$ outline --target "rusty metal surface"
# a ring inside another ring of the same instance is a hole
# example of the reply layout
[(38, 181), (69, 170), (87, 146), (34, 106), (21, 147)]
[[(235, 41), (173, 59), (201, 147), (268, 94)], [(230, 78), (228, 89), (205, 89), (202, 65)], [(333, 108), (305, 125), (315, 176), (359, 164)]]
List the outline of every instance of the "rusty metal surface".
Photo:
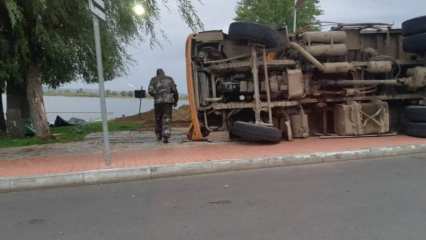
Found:
[(306, 47), (306, 50), (314, 56), (342, 56), (346, 54), (348, 50), (346, 44), (319, 44), (317, 45), (310, 45)]
[[(241, 62), (236, 62), (213, 65), (212, 65), (208, 67), (209, 70), (214, 72), (233, 71), (250, 71), (251, 69), (251, 65), (249, 61), (243, 61)], [(273, 61), (268, 61), (267, 65), (269, 69), (285, 69), (286, 67), (295, 66), (296, 62), (293, 60), (271, 60)], [(259, 68), (263, 67), (263, 61), (258, 61), (257, 64)]]
[(309, 31), (311, 32), (307, 32), (303, 33), (303, 40), (309, 44), (314, 43), (342, 43), (346, 41), (347, 37), (347, 35), (345, 31), (339, 31), (319, 32), (315, 32)]
[(411, 82), (408, 84), (411, 89), (415, 89), (423, 87), (426, 85), (426, 67), (417, 67), (408, 70), (408, 74), (411, 78)]
[(303, 112), (298, 113), (300, 114), (291, 115), (290, 117), (292, 129), (292, 136), (295, 138), (305, 138), (309, 137), (310, 133), (309, 125), (308, 120), (308, 116)]
[[(251, 109), (255, 108), (255, 103), (248, 103), (235, 102), (231, 103), (216, 103), (212, 104), (212, 109), (217, 110), (241, 109)], [(272, 102), (271, 103), (271, 107), (275, 108), (276, 107), (291, 107), (298, 106), (300, 103), (296, 101), (274, 101)], [(268, 105), (265, 101), (260, 104), (263, 109), (267, 109)], [(312, 100), (315, 101), (317, 100)]]
[(392, 72), (393, 64), (391, 61), (369, 61), (367, 65), (367, 71), (371, 73), (387, 73)]
[(304, 97), (305, 95), (305, 82), (303, 76), (303, 74), (301, 70), (288, 70), (288, 98), (291, 99), (299, 99)]
[(207, 31), (196, 35), (195, 37), (194, 35), (194, 40), (201, 42), (212, 42), (217, 41), (217, 42), (225, 40), (224, 39), (224, 35), (222, 31)]
[(338, 135), (345, 136), (353, 136), (369, 134), (380, 134), (389, 132), (390, 128), (389, 123), (389, 107), (387, 103), (382, 101), (378, 101), (373, 103), (361, 103), (353, 102), (349, 104), (339, 104), (335, 106), (334, 113), (334, 121), (335, 131)]
[[(418, 100), (425, 99), (426, 96), (422, 95), (412, 94), (397, 94), (393, 95), (388, 95), (366, 96), (349, 97), (325, 98), (321, 99), (309, 98), (304, 98), (300, 100), (296, 101), (272, 101), (270, 105), (274, 108), (281, 107), (292, 107), (299, 106), (300, 104), (304, 105), (318, 103), (322, 102), (331, 103), (336, 103), (348, 101), (364, 101), (381, 100), (385, 101), (390, 100)], [(244, 109), (250, 109), (255, 107), (255, 104), (251, 102), (231, 102), (229, 103), (213, 103), (210, 108), (216, 110)], [(262, 108), (266, 109), (268, 106), (266, 102), (261, 103)]]
[(323, 64), (324, 68), (323, 72), (326, 73), (347, 73), (351, 71), (355, 70), (355, 69), (354, 65), (348, 62), (336, 62), (332, 63), (325, 63)]
[[(403, 38), (400, 30), (394, 29), (388, 24), (376, 23), (339, 24), (328, 32), (306, 32), (290, 36), (285, 43), (275, 49), (264, 49), (262, 45), (249, 43), (251, 41), (234, 41), (228, 37), (218, 43), (213, 37), (211, 42), (212, 46), (211, 59), (207, 59), (208, 53), (197, 55), (197, 50), (193, 52), (194, 63), (210, 76), (209, 85), (214, 87), (208, 94), (213, 94), (216, 101), (209, 101), (206, 105), (199, 109), (200, 113), (208, 112), (202, 120), (211, 125), (231, 124), (237, 119), (241, 119), (271, 122), (271, 118), (274, 125), (282, 130), (288, 140), (302, 135), (299, 130), (310, 127), (303, 124), (305, 120), (309, 123), (318, 122), (311, 126), (315, 131), (322, 132), (316, 125), (323, 123), (323, 132), (343, 135), (375, 133), (383, 133), (389, 130), (389, 114), (387, 108), (379, 108), (381, 121), (371, 116), (378, 112), (368, 113), (369, 106), (378, 107), (379, 103), (398, 103), (400, 107), (406, 104), (419, 104), (426, 100), (426, 58), (403, 52), (402, 44)], [(349, 113), (358, 116), (357, 128), (348, 128), (344, 116)], [(306, 119), (297, 119), (293, 116), (301, 109), (307, 110)], [(342, 122), (345, 126), (332, 130), (337, 122)], [(223, 52), (223, 58), (218, 59), (215, 50)], [(205, 51), (205, 42), (200, 40), (200, 50)], [(333, 114), (342, 115), (339, 119), (330, 118)], [(222, 119), (217, 119), (222, 114)]]

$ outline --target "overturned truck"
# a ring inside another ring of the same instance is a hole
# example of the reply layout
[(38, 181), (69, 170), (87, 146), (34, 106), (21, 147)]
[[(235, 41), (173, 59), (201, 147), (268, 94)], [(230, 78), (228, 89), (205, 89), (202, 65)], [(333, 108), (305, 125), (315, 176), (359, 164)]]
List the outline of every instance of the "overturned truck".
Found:
[(205, 139), (211, 131), (228, 131), (231, 137), (251, 141), (279, 142), (283, 139), (305, 138), (311, 136), (350, 136), (379, 135), (402, 131), (409, 135), (426, 138), (426, 108), (425, 104), (426, 70), (426, 17), (420, 17), (404, 22), (402, 29), (393, 29), (391, 25), (380, 23), (348, 24), (337, 24), (328, 31), (308, 31), (290, 35), (285, 28), (276, 30), (260, 24), (241, 22), (235, 22), (230, 25), (228, 35), (221, 31), (208, 31), (190, 35), (187, 41), (186, 51), (187, 81), (192, 121), (189, 137), (193, 140)]

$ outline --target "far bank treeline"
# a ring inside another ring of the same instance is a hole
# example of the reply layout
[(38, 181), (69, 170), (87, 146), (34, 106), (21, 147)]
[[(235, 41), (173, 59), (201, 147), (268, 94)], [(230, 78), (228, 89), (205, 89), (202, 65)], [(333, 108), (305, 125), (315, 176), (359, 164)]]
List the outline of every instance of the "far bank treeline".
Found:
[[(96, 91), (87, 90), (83, 89), (75, 89), (77, 90), (71, 89), (46, 89), (48, 90), (44, 90), (43, 94), (46, 96), (54, 96), (75, 97), (99, 97), (99, 93)], [(134, 91), (120, 91), (106, 90), (105, 92), (105, 96), (111, 98), (134, 98)]]
[[(21, 136), (23, 131), (23, 123), (30, 121), (36, 132), (36, 136), (42, 138), (48, 138), (50, 134), (43, 99), (43, 85), (54, 88), (77, 79), (82, 79), (87, 82), (97, 82), (92, 16), (88, 8), (87, 1), (53, 0), (0, 0), (0, 93), (7, 92), (7, 109), (3, 109), (0, 97), (0, 133), (7, 131), (9, 135)], [(107, 21), (101, 24), (101, 31), (105, 76), (108, 81), (126, 73), (127, 65), (131, 60), (126, 50), (127, 45), (136, 40), (149, 41), (153, 47), (157, 42), (155, 25), (159, 19), (161, 4), (170, 4), (165, 0), (105, 0)], [(195, 31), (203, 27), (190, 0), (177, 0), (177, 10), (189, 27)], [(143, 4), (146, 13), (142, 16), (135, 15), (132, 10), (136, 3)], [(6, 110), (7, 120), (3, 118)]]
[[(45, 89), (43, 92), (44, 96), (54, 96), (75, 97), (99, 97), (99, 93), (97, 90), (81, 89), (83, 88), (77, 89), (55, 89), (49, 88), (51, 89)], [(122, 91), (106, 90), (105, 92), (105, 96), (109, 98), (135, 98), (135, 91)], [(180, 97), (181, 100), (187, 99), (187, 96), (181, 94)], [(145, 97), (149, 99), (153, 97), (148, 95), (148, 96)]]

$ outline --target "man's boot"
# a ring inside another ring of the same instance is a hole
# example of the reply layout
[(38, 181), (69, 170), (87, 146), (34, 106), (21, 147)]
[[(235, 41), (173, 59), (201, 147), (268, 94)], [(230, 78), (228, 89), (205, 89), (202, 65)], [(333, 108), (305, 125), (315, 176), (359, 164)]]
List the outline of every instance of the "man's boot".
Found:
[(163, 142), (164, 144), (168, 144), (169, 142), (169, 141), (168, 137), (163, 137)]
[(160, 141), (158, 142), (162, 141), (162, 137), (159, 135), (155, 136), (157, 137), (157, 141)]

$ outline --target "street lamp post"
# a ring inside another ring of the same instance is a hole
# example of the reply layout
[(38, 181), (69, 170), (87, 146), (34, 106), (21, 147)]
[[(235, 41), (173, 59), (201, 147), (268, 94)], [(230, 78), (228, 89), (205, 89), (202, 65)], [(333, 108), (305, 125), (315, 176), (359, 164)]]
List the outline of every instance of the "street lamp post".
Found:
[[(102, 125), (103, 132), (104, 152), (104, 160), (108, 166), (112, 164), (112, 157), (109, 138), (108, 128), (107, 109), (105, 95), (104, 72), (102, 58), (101, 38), (100, 33), (100, 28), (99, 24), (100, 20), (105, 21), (106, 19), (105, 9), (105, 5), (104, 0), (88, 0), (89, 8), (93, 15), (93, 20), (94, 34), (96, 53), (97, 69), (99, 84), (100, 105), (101, 109)], [(133, 8), (134, 13), (139, 16), (145, 15), (145, 9), (142, 4), (136, 3)]]
[(100, 102), (102, 122), (103, 135), (104, 149), (104, 159), (107, 166), (111, 165), (112, 161), (112, 157), (109, 138), (108, 128), (107, 109), (105, 95), (104, 76), (104, 72), (102, 58), (102, 54), (101, 41), (99, 21), (100, 19), (104, 21), (107, 19), (104, 12), (105, 8), (105, 4), (103, 0), (88, 0), (90, 9), (93, 14), (93, 20), (94, 34), (96, 54), (97, 68), (98, 77), (99, 83), (99, 88)]

